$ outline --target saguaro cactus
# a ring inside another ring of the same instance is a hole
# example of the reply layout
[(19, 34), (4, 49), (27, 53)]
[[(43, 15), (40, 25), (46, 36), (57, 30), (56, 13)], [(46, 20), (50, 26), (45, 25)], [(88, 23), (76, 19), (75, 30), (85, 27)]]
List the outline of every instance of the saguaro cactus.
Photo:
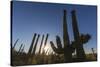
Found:
[[(64, 57), (66, 58), (65, 53), (66, 55), (66, 51), (64, 49), (66, 48), (62, 47), (62, 45), (61, 40), (59, 36), (56, 36), (56, 42), (57, 46), (56, 48), (54, 44), (51, 40), (50, 43), (52, 48), (55, 53), (60, 54), (64, 54)], [(75, 50), (75, 49), (73, 45), (74, 44), (72, 44), (68, 46), (69, 50), (71, 53), (72, 54)], [(67, 59), (66, 60), (65, 58), (65, 62), (71, 62), (72, 61), (72, 57), (71, 56), (71, 60)]]
[(32, 56), (33, 44), (34, 46), (35, 39), (37, 34), (35, 33), (32, 40), (29, 50), (27, 54), (27, 57), (25, 62), (28, 64), (32, 62), (32, 60), (30, 60)]
[(96, 58), (96, 56), (93, 48), (91, 48), (92, 52), (94, 57)]
[(56, 38), (57, 48), (55, 47), (53, 42), (51, 40), (50, 43), (52, 48), (55, 53), (60, 54), (64, 54), (64, 48), (62, 46), (61, 41), (59, 36), (56, 36)]
[(44, 48), (46, 46), (49, 34), (47, 34), (46, 37), (44, 45)]
[(62, 48), (61, 41), (59, 36), (56, 36), (57, 47), (59, 48), (57, 48), (55, 47), (52, 41), (50, 42), (51, 46), (56, 53), (60, 54), (64, 53), (65, 61), (66, 62), (71, 62), (72, 60), (72, 51), (74, 51), (74, 49), (72, 49), (72, 45), (70, 45), (70, 42), (68, 32), (67, 26), (66, 15), (66, 13), (67, 15), (66, 10), (64, 10), (63, 21), (63, 38), (64, 48)]
[(18, 55), (22, 55), (24, 53), (24, 49), (25, 45), (24, 46), (23, 45), (19, 51)]
[(20, 52), (23, 53), (24, 52), (25, 44)]
[(71, 62), (72, 60), (72, 54), (75, 50), (76, 48), (76, 53), (78, 61), (83, 61), (85, 58), (85, 53), (83, 48), (83, 44), (88, 42), (91, 37), (89, 34), (83, 35), (85, 34), (81, 34), (80, 36), (78, 29), (76, 18), (75, 13), (75, 11), (72, 11), (72, 24), (74, 35), (74, 41), (73, 41), (70, 43), (68, 32), (66, 20), (66, 10), (64, 10), (63, 23), (63, 38), (64, 48), (62, 48), (62, 46), (61, 41), (59, 36), (56, 36), (57, 48), (55, 47), (53, 42), (51, 40), (50, 43), (52, 48), (54, 52), (58, 54), (62, 54), (63, 53), (65, 58), (65, 62)]
[(23, 44), (22, 43), (18, 51), (17, 55), (19, 55), (20, 52), (22, 48)]
[(64, 10), (63, 23), (63, 37), (64, 49), (64, 55), (66, 60), (65, 61), (65, 62), (69, 62), (72, 61), (72, 54), (70, 50), (70, 42), (68, 32), (67, 26), (66, 15), (66, 13), (67, 15), (66, 10)]
[(28, 54), (29, 56), (31, 54), (34, 42), (37, 34), (35, 33), (33, 37), (32, 42), (29, 49)]
[(42, 55), (43, 54), (45, 53), (44, 49), (47, 43), (47, 42), (49, 35), (48, 33), (47, 33), (44, 44), (43, 49)]
[(35, 55), (36, 47), (40, 36), (39, 33), (35, 44), (33, 50), (32, 55)]
[(80, 39), (80, 35), (78, 27), (77, 22), (75, 11), (74, 9), (71, 13), (72, 13), (72, 24), (74, 36), (74, 39), (76, 42), (75, 46), (76, 50), (76, 54), (79, 61), (84, 61), (86, 57), (85, 54), (82, 43), (81, 44), (79, 37)]
[(34, 47), (32, 46), (34, 42), (36, 35), (35, 33), (34, 35), (31, 46), (29, 50), (26, 62), (28, 64), (32, 63), (33, 57), (35, 54), (36, 48), (38, 41), (38, 40), (40, 36), (39, 34), (38, 34)]
[(41, 50), (44, 38), (44, 34), (42, 37), (42, 38), (39, 51), (39, 55), (41, 52)]
[[(90, 40), (91, 36), (89, 34), (83, 35), (85, 34), (81, 34), (81, 37), (80, 35), (79, 40), (82, 45), (86, 43)], [(73, 41), (71, 42), (72, 48), (76, 48), (77, 41)]]
[(11, 48), (14, 49), (16, 45), (19, 40), (18, 38), (15, 42), (13, 47)]

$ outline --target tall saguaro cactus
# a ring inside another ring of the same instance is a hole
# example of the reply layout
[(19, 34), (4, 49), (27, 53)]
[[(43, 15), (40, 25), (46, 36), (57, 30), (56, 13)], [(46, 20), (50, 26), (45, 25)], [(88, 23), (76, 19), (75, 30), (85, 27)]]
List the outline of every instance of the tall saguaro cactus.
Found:
[(90, 39), (92, 37), (88, 34), (84, 34), (86, 35), (82, 34), (80, 35), (78, 28), (77, 22), (76, 18), (75, 11), (72, 11), (72, 24), (74, 36), (74, 41), (71, 41), (71, 44), (70, 41), (68, 33), (68, 28), (67, 30), (68, 26), (67, 28), (66, 13), (67, 15), (66, 10), (64, 10), (63, 23), (63, 39), (64, 49), (62, 46), (61, 41), (59, 36), (56, 36), (57, 47), (56, 48), (54, 44), (51, 40), (50, 43), (52, 48), (55, 53), (60, 54), (64, 54), (65, 60), (65, 62), (70, 62), (75, 61), (71, 59), (74, 59), (72, 57), (72, 53), (75, 52), (75, 48), (76, 50), (77, 60), (80, 61), (84, 61), (85, 57), (85, 53), (83, 48), (83, 44), (87, 43)]
[(66, 60), (65, 61), (65, 62), (69, 62), (72, 61), (72, 54), (70, 50), (70, 42), (68, 32), (67, 26), (66, 15), (67, 14), (66, 10), (64, 10), (63, 23), (63, 37), (64, 49), (64, 55)]
[(77, 22), (75, 10), (74, 10), (70, 13), (72, 13), (72, 24), (74, 36), (74, 41), (75, 39), (76, 43), (75, 45), (77, 58), (81, 61), (84, 61), (85, 57), (86, 58), (85, 54), (82, 43), (81, 44), (79, 37), (80, 39), (80, 35)]
[(51, 46), (54, 51), (55, 52), (59, 54), (64, 54), (65, 60), (65, 62), (71, 62), (72, 60), (72, 54), (74, 50), (72, 47), (72, 45), (70, 43), (68, 32), (67, 26), (66, 15), (66, 13), (67, 15), (66, 10), (64, 10), (63, 21), (63, 38), (64, 48), (62, 48), (62, 46), (61, 41), (59, 36), (56, 36), (57, 47), (59, 48), (57, 48), (55, 47), (53, 42), (51, 40), (50, 42)]

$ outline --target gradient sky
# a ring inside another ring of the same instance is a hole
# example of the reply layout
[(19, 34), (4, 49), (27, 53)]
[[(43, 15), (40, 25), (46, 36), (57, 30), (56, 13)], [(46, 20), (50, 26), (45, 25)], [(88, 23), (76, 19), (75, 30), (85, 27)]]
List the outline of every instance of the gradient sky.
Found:
[(25, 44), (25, 52), (27, 52), (31, 43), (33, 34), (35, 33), (40, 34), (40, 38), (38, 44), (38, 45), (37, 49), (40, 45), (41, 40), (43, 33), (46, 37), (47, 32), (48, 34), (49, 32), (49, 36), (47, 44), (50, 48), (50, 46), (49, 42), (51, 41), (55, 42), (56, 39), (55, 36), (58, 35), (61, 37), (62, 40), (63, 30), (63, 11), (64, 9), (67, 10), (67, 19), (66, 17), (68, 24), (68, 31), (70, 38), (71, 42), (73, 39), (73, 33), (71, 24), (72, 20), (71, 16), (71, 12), (74, 8), (76, 11), (77, 19), (80, 33), (87, 34), (87, 33), (91, 35), (92, 37), (90, 41), (86, 44), (84, 44), (84, 48), (86, 53), (92, 53), (91, 48), (94, 48), (97, 53), (97, 7), (95, 6), (78, 5), (66, 4), (56, 4), (44, 3), (28, 2), (17, 1), (13, 1), (13, 13), (12, 18), (13, 16), (12, 21), (13, 19), (12, 24), (13, 22), (12, 27), (13, 27), (12, 32), (13, 42), (12, 40), (13, 44), (18, 38), (20, 39), (16, 47), (16, 50), (18, 50), (20, 45), (21, 45), (21, 43)]

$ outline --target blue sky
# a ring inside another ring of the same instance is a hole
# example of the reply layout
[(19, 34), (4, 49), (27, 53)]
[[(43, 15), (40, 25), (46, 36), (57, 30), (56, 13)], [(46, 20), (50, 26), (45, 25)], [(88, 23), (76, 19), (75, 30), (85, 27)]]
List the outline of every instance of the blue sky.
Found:
[(32, 37), (34, 33), (40, 34), (40, 37), (37, 49), (40, 45), (41, 40), (43, 33), (46, 37), (47, 32), (48, 34), (49, 32), (49, 36), (47, 44), (50, 48), (50, 46), (49, 42), (51, 41), (55, 42), (56, 39), (55, 36), (58, 35), (61, 37), (62, 40), (63, 30), (63, 11), (64, 9), (67, 10), (67, 19), (66, 17), (68, 24), (68, 31), (70, 38), (71, 42), (73, 39), (73, 33), (71, 24), (72, 20), (71, 15), (71, 11), (75, 9), (76, 11), (76, 12), (78, 23), (80, 33), (87, 34), (87, 33), (91, 35), (92, 37), (90, 41), (86, 44), (84, 44), (84, 48), (86, 53), (87, 53), (91, 52), (91, 48), (95, 48), (93, 49), (97, 50), (97, 9), (96, 11), (97, 7), (95, 6), (78, 5), (66, 4), (56, 4), (44, 3), (28, 2), (17, 1), (13, 1), (13, 13), (12, 17), (13, 15), (12, 21), (13, 19), (12, 24), (13, 22), (12, 27), (13, 27), (12, 32), (13, 42), (12, 40), (13, 44), (17, 39), (18, 38), (20, 39), (16, 47), (16, 50), (18, 50), (20, 45), (21, 45), (21, 43), (25, 44), (25, 52), (27, 52), (31, 43)]

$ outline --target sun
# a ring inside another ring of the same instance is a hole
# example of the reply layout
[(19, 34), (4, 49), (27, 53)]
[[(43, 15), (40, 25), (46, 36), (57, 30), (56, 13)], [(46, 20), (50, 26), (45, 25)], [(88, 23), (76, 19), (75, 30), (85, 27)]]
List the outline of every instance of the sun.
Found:
[(49, 48), (49, 46), (45, 46), (44, 51), (45, 49), (45, 53)]
[(48, 55), (48, 51), (50, 48), (47, 44), (44, 48), (44, 50), (46, 54), (47, 55)]

